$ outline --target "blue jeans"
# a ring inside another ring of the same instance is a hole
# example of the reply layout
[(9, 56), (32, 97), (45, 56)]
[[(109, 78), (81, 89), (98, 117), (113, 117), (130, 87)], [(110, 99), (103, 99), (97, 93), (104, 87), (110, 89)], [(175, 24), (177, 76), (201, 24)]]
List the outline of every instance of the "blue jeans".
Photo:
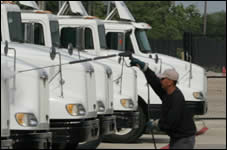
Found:
[(170, 149), (193, 149), (195, 145), (195, 136), (189, 136), (191, 137), (187, 137), (178, 139), (170, 138)]

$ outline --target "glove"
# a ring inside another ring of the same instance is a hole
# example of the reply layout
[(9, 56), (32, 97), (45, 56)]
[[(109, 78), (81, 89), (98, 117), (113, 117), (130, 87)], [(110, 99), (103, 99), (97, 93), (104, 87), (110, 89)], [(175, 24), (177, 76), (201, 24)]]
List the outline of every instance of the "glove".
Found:
[(159, 123), (159, 119), (157, 119), (153, 121), (148, 121), (146, 125), (148, 129), (149, 130), (153, 130), (160, 131), (158, 124)]
[(138, 59), (132, 57), (131, 60), (130, 64), (131, 66), (135, 66), (139, 67), (142, 71), (146, 71), (147, 69), (147, 64), (146, 64)]
[(157, 119), (153, 121), (153, 126), (157, 128), (159, 128), (158, 123), (159, 123), (159, 119)]

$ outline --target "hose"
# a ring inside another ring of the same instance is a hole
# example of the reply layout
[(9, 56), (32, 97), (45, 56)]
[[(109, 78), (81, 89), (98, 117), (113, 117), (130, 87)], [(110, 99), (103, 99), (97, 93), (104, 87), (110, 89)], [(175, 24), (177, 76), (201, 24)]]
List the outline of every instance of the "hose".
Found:
[[(147, 82), (148, 94), (148, 105), (147, 109), (148, 111), (147, 110), (148, 114), (148, 122), (150, 119), (149, 107), (150, 105), (150, 94), (149, 85)], [(152, 138), (154, 143), (154, 148), (157, 149), (157, 147), (154, 135), (153, 130), (153, 129), (152, 127), (150, 131), (151, 131)]]

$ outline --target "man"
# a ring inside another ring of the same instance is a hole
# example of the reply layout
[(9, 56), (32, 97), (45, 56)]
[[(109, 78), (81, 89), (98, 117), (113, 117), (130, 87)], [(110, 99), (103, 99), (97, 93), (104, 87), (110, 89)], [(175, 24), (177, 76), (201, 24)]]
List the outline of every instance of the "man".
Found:
[(159, 129), (167, 133), (170, 138), (170, 149), (193, 149), (195, 144), (195, 139), (196, 127), (191, 114), (186, 107), (184, 97), (181, 91), (176, 87), (177, 81), (179, 77), (178, 73), (173, 69), (169, 69), (165, 70), (163, 74), (158, 78), (153, 71), (149, 68), (147, 64), (137, 59), (132, 57), (130, 62), (131, 66), (137, 66), (143, 71), (148, 83), (159, 97), (162, 101), (160, 120), (152, 123), (153, 126), (158, 126)]

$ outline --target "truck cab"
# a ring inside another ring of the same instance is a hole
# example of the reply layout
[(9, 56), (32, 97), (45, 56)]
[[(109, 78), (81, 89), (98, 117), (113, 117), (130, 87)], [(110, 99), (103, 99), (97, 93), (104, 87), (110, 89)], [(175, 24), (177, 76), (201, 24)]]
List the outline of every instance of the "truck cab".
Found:
[[(206, 99), (207, 91), (207, 80), (204, 68), (192, 63), (188, 62), (169, 56), (158, 53), (152, 53), (148, 39), (145, 31), (149, 29), (147, 24), (143, 23), (134, 23), (114, 21), (105, 21), (106, 37), (108, 42), (108, 48), (113, 49), (120, 50), (113, 44), (117, 44), (120, 38), (115, 38), (117, 34), (122, 34), (122, 37), (124, 37), (126, 51), (130, 51), (134, 53), (136, 58), (138, 58), (144, 62), (149, 63), (149, 67), (154, 70), (156, 74), (161, 74), (165, 69), (170, 68), (174, 68), (179, 74), (180, 78), (177, 86), (181, 89), (185, 96), (187, 105), (192, 111), (194, 115), (204, 115), (207, 111), (207, 103)], [(151, 115), (156, 118), (159, 116), (160, 112), (159, 112), (161, 101), (156, 96), (152, 94), (152, 98), (151, 111)], [(147, 27), (142, 28), (142, 24)], [(130, 29), (130, 33), (126, 32)]]
[[(49, 85), (47, 81), (48, 76), (45, 70), (34, 71), (23, 73), (17, 73), (17, 71), (26, 69), (33, 66), (16, 58), (5, 56), (1, 53), (1, 69), (2, 77), (1, 90), (2, 98), (1, 96), (2, 105), (7, 107), (0, 109), (3, 111), (1, 115), (7, 115), (2, 118), (3, 130), (2, 134), (7, 134), (14, 143), (9, 147), (9, 145), (4, 145), (3, 148), (14, 148), (12, 149), (23, 148), (30, 148), (47, 149), (51, 148), (52, 135), (50, 131), (49, 124)], [(7, 49), (3, 43), (1, 43), (1, 49)], [(7, 122), (7, 126), (5, 126), (5, 122)], [(10, 144), (9, 139), (7, 144)]]
[[(39, 68), (45, 67), (48, 65), (55, 65), (55, 67), (48, 67), (47, 71), (49, 76), (48, 81), (50, 83), (49, 98), (50, 103), (49, 107), (50, 111), (50, 129), (53, 134), (53, 148), (63, 148), (76, 147), (78, 143), (97, 139), (99, 136), (99, 121), (97, 118), (97, 105), (94, 97), (96, 97), (95, 88), (95, 81), (94, 68), (88, 63), (79, 63), (75, 65), (66, 65), (62, 68), (62, 64), (74, 60), (67, 55), (62, 55), (54, 49), (52, 49), (54, 55), (52, 55), (50, 60), (50, 48), (38, 46), (36, 45), (23, 43), (23, 31), (21, 19), (21, 12), (18, 6), (14, 4), (5, 4), (1, 3), (1, 29), (2, 41), (8, 41), (10, 46), (11, 47), (16, 49), (17, 53), (17, 58), (29, 63), (33, 64)], [(58, 54), (58, 59), (54, 59), (55, 54)], [(0, 52), (3, 53), (3, 47)], [(8, 56), (12, 56), (10, 52)], [(31, 67), (27, 69), (35, 69)]]
[[(113, 73), (114, 95), (114, 113), (117, 118), (117, 132), (109, 136), (112, 141), (113, 137), (115, 139), (123, 142), (123, 139), (118, 138), (126, 132), (128, 132), (138, 128), (138, 123), (139, 125), (138, 118), (139, 118), (137, 96), (137, 78), (135, 70), (127, 67), (123, 66), (117, 62), (110, 59), (106, 60), (100, 60), (97, 62), (106, 64), (111, 67)], [(80, 51), (80, 55), (87, 57), (104, 56), (109, 54), (107, 53), (102, 53), (102, 49), (106, 47), (105, 38), (105, 34), (104, 29), (104, 25), (97, 19), (93, 17), (85, 16), (79, 16), (69, 15), (63, 11), (68, 11), (68, 6), (82, 6), (80, 2), (76, 2), (66, 2), (62, 7), (58, 14), (58, 19), (60, 26), (59, 30), (60, 30), (60, 44), (64, 49), (70, 43), (75, 47), (79, 44), (77, 40), (78, 29), (82, 30), (82, 34), (80, 37), (83, 41), (82, 43), (83, 51)], [(76, 48), (75, 49), (73, 50), (78, 51)], [(105, 136), (105, 140), (108, 138)], [(124, 137), (125, 139), (129, 137)]]
[[(111, 14), (104, 20), (107, 43), (109, 49), (114, 49), (120, 51), (120, 49), (115, 45), (119, 45), (119, 37), (123, 37), (124, 45), (124, 50), (129, 51), (135, 54), (135, 57), (149, 64), (150, 68), (155, 71), (156, 74), (161, 74), (165, 69), (170, 68), (174, 68), (179, 74), (179, 80), (177, 85), (183, 93), (185, 97), (187, 105), (190, 108), (194, 115), (204, 115), (207, 111), (207, 78), (205, 73), (205, 69), (195, 64), (178, 59), (173, 57), (158, 53), (154, 53), (151, 48), (146, 32), (151, 29), (151, 26), (143, 22), (139, 23), (135, 21), (132, 15), (128, 9), (124, 2), (119, 2), (115, 2), (116, 7), (115, 11), (117, 10), (122, 20), (121, 21), (115, 20), (111, 20), (112, 16)], [(152, 118), (158, 118), (160, 114), (161, 101), (158, 97), (154, 95), (153, 91), (150, 98), (151, 100), (150, 111)], [(142, 97), (146, 102), (146, 97)], [(118, 37), (115, 35), (120, 35)]]

